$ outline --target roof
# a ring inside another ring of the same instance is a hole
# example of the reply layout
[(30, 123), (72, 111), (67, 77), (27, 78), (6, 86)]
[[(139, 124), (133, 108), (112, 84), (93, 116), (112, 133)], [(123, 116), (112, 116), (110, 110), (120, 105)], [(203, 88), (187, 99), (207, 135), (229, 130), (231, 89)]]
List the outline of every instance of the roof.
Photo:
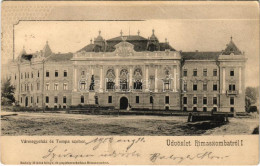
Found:
[(54, 54), (50, 55), (47, 59), (47, 61), (51, 61), (55, 62), (66, 61), (70, 60), (73, 56), (73, 53), (57, 53), (59, 54)]
[(170, 49), (172, 51), (176, 51), (174, 48), (169, 45), (169, 43), (159, 43), (160, 47), (160, 51), (165, 51), (163, 50)]
[(85, 51), (88, 52), (93, 52), (95, 47), (100, 47), (101, 49), (101, 46), (97, 44), (90, 44), (84, 47), (78, 51), (77, 52)]
[(236, 55), (241, 55), (242, 53), (235, 44), (232, 39), (232, 38), (231, 36), (231, 40), (227, 46), (225, 50), (224, 50), (222, 54), (225, 55), (231, 55), (229, 54), (234, 53)]
[(52, 54), (52, 52), (48, 44), (48, 41), (46, 41), (46, 45), (44, 47), (42, 51), (43, 51), (43, 56), (46, 57), (47, 57)]
[(201, 52), (195, 51), (197, 52), (182, 52), (181, 55), (184, 60), (217, 60), (219, 55), (222, 53), (220, 52)]
[(120, 36), (113, 38), (107, 40), (107, 42), (112, 41), (122, 41), (123, 40), (122, 37), (126, 37), (126, 41), (129, 41), (142, 40), (146, 41), (149, 40), (141, 36), (137, 35), (127, 35), (129, 36), (126, 35), (124, 36)]

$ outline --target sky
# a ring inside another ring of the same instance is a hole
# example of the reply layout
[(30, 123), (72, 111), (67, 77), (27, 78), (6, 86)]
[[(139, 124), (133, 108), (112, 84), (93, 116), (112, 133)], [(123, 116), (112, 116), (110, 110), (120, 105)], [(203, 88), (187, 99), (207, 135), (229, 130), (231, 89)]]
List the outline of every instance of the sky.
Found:
[(258, 86), (259, 80), (259, 33), (258, 20), (253, 20), (245, 19), (241, 20), (235, 19), (234, 20), (226, 19), (221, 20), (217, 19), (187, 19), (183, 20), (179, 19), (169, 19), (161, 20), (129, 21), (46, 21), (21, 21), (15, 28), (15, 56), (17, 57), (23, 48), (24, 47), (27, 53), (31, 53), (42, 50), (47, 40), (53, 52), (58, 53), (75, 52), (90, 43), (90, 40), (98, 36), (98, 31), (101, 30), (101, 36), (106, 39), (119, 36), (122, 29), (124, 35), (137, 35), (138, 30), (140, 31), (140, 35), (146, 38), (152, 35), (152, 29), (155, 29), (155, 34), (162, 43), (166, 37), (169, 44), (177, 50), (188, 51), (220, 51), (224, 49), (229, 42), (231, 36), (239, 49), (245, 52), (247, 58), (246, 79), (246, 86)]

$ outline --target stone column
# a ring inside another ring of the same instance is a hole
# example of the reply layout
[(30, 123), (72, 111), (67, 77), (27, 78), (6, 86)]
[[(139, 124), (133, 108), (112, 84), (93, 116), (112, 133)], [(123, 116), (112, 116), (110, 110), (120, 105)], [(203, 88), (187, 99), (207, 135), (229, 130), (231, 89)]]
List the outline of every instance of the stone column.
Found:
[(131, 89), (133, 88), (132, 81), (132, 66), (130, 66), (129, 74), (130, 72), (129, 77), (129, 89), (133, 90)]
[(174, 83), (173, 87), (173, 91), (176, 92), (177, 82), (177, 73), (176, 66), (174, 66), (174, 81), (173, 85)]
[(149, 70), (148, 72), (149, 66), (145, 66), (145, 91), (148, 92), (149, 90), (148, 80), (149, 74)]
[(116, 73), (116, 78), (115, 82), (116, 90), (119, 90), (119, 70), (117, 65), (116, 67), (116, 71), (115, 75)]
[(223, 66), (222, 70), (223, 74), (223, 81), (222, 79), (223, 83), (223, 86), (222, 93), (225, 93), (226, 89), (225, 84), (225, 68)]
[(103, 92), (103, 66), (100, 66), (100, 86), (99, 91), (102, 92)]
[(158, 66), (156, 66), (155, 69), (155, 87), (154, 92), (158, 92), (158, 81), (157, 83), (158, 79), (158, 75), (157, 77), (158, 73)]
[(239, 69), (239, 93), (242, 93), (242, 70), (240, 66)]

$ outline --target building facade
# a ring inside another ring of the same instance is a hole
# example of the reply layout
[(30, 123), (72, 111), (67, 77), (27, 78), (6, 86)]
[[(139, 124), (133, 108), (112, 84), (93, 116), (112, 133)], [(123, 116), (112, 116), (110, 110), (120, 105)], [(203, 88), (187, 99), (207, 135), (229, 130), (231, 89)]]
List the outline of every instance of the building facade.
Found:
[(100, 31), (98, 36), (85, 47), (74, 53), (53, 53), (47, 41), (41, 52), (29, 54), (23, 49), (20, 56), (1, 69), (6, 71), (3, 78), (11, 78), (11, 82), (15, 87), (15, 98), (20, 106), (29, 107), (68, 108), (69, 106), (86, 105), (96, 105), (113, 107), (116, 109), (125, 109), (129, 108), (159, 110), (207, 111), (245, 112), (245, 65), (246, 59), (244, 54), (237, 48), (232, 39), (232, 37), (225, 50), (218, 52), (181, 52), (176, 50), (170, 46), (166, 38), (165, 42), (159, 42), (153, 30), (152, 35), (148, 38), (141, 37), (139, 32), (135, 35), (123, 36), (121, 31), (120, 36), (107, 40), (102, 37)]

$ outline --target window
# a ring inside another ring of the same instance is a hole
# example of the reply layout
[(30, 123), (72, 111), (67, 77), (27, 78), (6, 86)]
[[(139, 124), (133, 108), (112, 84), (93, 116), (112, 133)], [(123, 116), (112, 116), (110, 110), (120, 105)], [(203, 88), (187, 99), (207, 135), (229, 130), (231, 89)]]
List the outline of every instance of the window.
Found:
[(197, 107), (193, 107), (193, 111), (197, 111)]
[(63, 107), (63, 109), (66, 109), (67, 108), (65, 104)]
[(67, 70), (64, 70), (64, 77), (67, 77)]
[(193, 91), (197, 91), (197, 84), (193, 84)]
[(183, 97), (183, 104), (187, 104), (187, 97)]
[(33, 78), (33, 72), (31, 72), (31, 78)]
[(67, 102), (66, 96), (64, 96), (63, 99), (63, 103), (66, 104)]
[(213, 69), (213, 76), (217, 76), (217, 69)]
[(24, 74), (26, 80), (27, 76), (26, 71)]
[(46, 90), (49, 90), (49, 83), (46, 83)]
[(203, 91), (207, 91), (207, 83), (203, 83)]
[(22, 96), (21, 99), (21, 104), (23, 100), (22, 101)]
[(164, 80), (164, 88), (165, 90), (169, 90), (170, 88), (170, 80)]
[(217, 84), (215, 82), (213, 85), (213, 91), (217, 91)]
[(21, 72), (21, 79), (23, 79), (23, 74)]
[(50, 97), (46, 96), (46, 103), (49, 103), (49, 98)]
[(98, 101), (98, 96), (95, 96), (95, 104), (96, 104), (100, 103)]
[(230, 97), (230, 105), (234, 105), (234, 99), (235, 101), (234, 97)]
[(33, 84), (31, 84), (31, 91), (33, 91)]
[(185, 81), (183, 89), (185, 93), (187, 90), (187, 83)]
[(197, 76), (197, 69), (194, 69), (193, 72), (193, 76)]
[(16, 79), (16, 73), (15, 75), (15, 81)]
[(85, 71), (81, 71), (81, 76), (84, 76), (85, 75)]
[(84, 103), (84, 96), (81, 96), (81, 103)]
[(169, 96), (165, 96), (165, 104), (169, 104)]
[(150, 96), (150, 104), (153, 104), (153, 98), (154, 97)]
[(230, 107), (230, 112), (234, 112), (234, 107)]
[(135, 82), (134, 83), (134, 89), (142, 89), (142, 82), (138, 80)]
[(203, 97), (203, 105), (207, 105), (207, 97)]
[(207, 112), (207, 107), (203, 107), (203, 112)]
[(114, 89), (114, 87), (115, 83), (112, 81), (108, 81), (107, 84), (107, 89), (109, 90)]
[(38, 81), (37, 86), (37, 90), (41, 89), (40, 88), (40, 83)]
[(27, 91), (29, 91), (29, 84), (25, 85), (27, 86)]
[(46, 77), (49, 77), (49, 71), (46, 71)]
[(183, 76), (187, 76), (187, 69), (184, 69), (183, 74)]
[(217, 105), (217, 97), (213, 97), (213, 105)]
[(108, 103), (112, 103), (112, 96), (108, 96)]
[(37, 95), (37, 103), (39, 103), (39, 97)]
[(58, 83), (55, 83), (54, 86), (54, 90), (58, 90)]
[(236, 87), (235, 89), (235, 84), (229, 84), (229, 90), (231, 91), (235, 91)]
[(213, 107), (213, 112), (217, 112), (217, 107)]
[(193, 104), (197, 104), (197, 97), (193, 97)]
[(23, 85), (21, 85), (21, 91), (23, 91)]
[(38, 72), (38, 78), (40, 75), (39, 70)]
[(136, 103), (139, 103), (139, 96), (136, 96)]
[(31, 103), (33, 103), (33, 97), (31, 95)]
[(234, 69), (231, 69), (230, 72), (230, 76), (234, 76)]
[(187, 107), (183, 107), (183, 111), (187, 111)]
[(203, 69), (203, 76), (207, 76), (207, 69)]
[(68, 90), (68, 88), (67, 83), (64, 83), (63, 86), (63, 90)]
[(58, 103), (58, 97), (56, 95), (54, 98), (54, 103)]
[(55, 70), (55, 77), (58, 77), (58, 70)]

